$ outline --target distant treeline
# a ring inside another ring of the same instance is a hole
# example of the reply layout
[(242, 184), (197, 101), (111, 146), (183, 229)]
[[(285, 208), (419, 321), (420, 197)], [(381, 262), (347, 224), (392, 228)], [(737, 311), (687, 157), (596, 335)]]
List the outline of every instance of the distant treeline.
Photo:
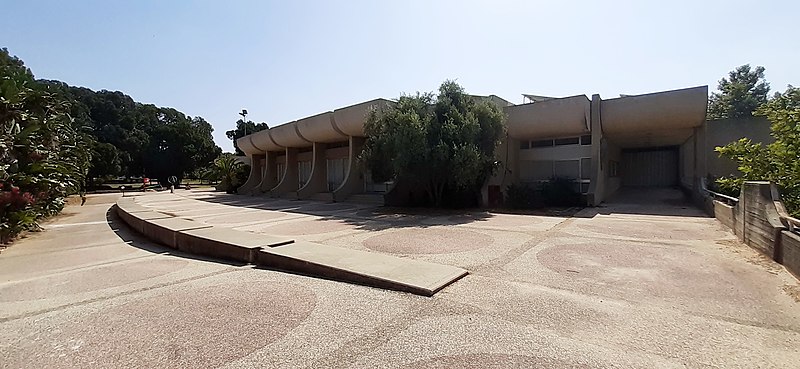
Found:
[(139, 103), (121, 92), (100, 91), (96, 92), (86, 88), (70, 86), (60, 81), (38, 80), (19, 58), (11, 56), (4, 47), (0, 51), (0, 172), (0, 242), (6, 242), (20, 231), (36, 227), (36, 221), (42, 217), (56, 213), (62, 209), (64, 196), (84, 190), (97, 179), (114, 176), (149, 177), (164, 181), (171, 176), (182, 178), (188, 174), (197, 177), (198, 171), (208, 166), (222, 151), (213, 142), (211, 125), (200, 117), (190, 117), (174, 109)]

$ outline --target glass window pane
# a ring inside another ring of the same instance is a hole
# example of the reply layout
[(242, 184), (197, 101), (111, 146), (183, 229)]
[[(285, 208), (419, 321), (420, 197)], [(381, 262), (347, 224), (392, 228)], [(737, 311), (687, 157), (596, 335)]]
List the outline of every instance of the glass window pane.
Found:
[(581, 178), (584, 179), (590, 179), (591, 177), (591, 158), (582, 158), (580, 159), (581, 171)]
[(556, 146), (563, 145), (576, 145), (580, 142), (578, 137), (571, 137), (569, 138), (563, 138), (557, 139), (555, 140), (555, 144)]
[(566, 178), (577, 179), (580, 175), (579, 160), (565, 160), (561, 161), (554, 161), (554, 168), (555, 176), (559, 178)]

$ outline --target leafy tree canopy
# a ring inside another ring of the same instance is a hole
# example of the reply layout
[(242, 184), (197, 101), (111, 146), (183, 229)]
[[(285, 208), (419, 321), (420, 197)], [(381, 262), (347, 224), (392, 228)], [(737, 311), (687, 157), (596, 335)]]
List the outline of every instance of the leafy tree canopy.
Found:
[(59, 212), (63, 206), (63, 197), (79, 190), (88, 169), (90, 154), (88, 149), (93, 141), (84, 128), (86, 121), (72, 115), (74, 102), (58, 91), (50, 89), (48, 85), (35, 81), (33, 75), (20, 59), (12, 57), (4, 47), (0, 52), (0, 243), (5, 243), (21, 231), (36, 228), (37, 219)]
[(718, 82), (718, 92), (714, 92), (709, 99), (708, 110), (708, 119), (714, 119), (735, 118), (752, 116), (755, 110), (767, 101), (768, 95), (770, 88), (769, 84), (765, 81), (764, 74), (765, 68), (758, 66), (751, 70), (750, 65), (746, 64), (741, 66), (730, 72), (728, 78), (724, 78)]
[(368, 138), (360, 158), (370, 170), (375, 180), (397, 179), (411, 181), (424, 187), (431, 202), (436, 206), (441, 206), (445, 189), (477, 193), (495, 168), (495, 150), (504, 132), (504, 117), (499, 107), (487, 101), (483, 101), (466, 94), (463, 88), (453, 81), (445, 81), (440, 87), (437, 95), (430, 93), (401, 96), (395, 104), (382, 110), (374, 110), (368, 115), (365, 130)]
[(235, 154), (240, 156), (245, 155), (238, 147), (236, 141), (237, 139), (256, 132), (268, 129), (267, 123), (255, 123), (249, 120), (245, 122), (245, 121), (241, 119), (236, 122), (236, 129), (232, 130), (226, 131), (226, 136), (233, 141), (234, 146), (235, 150)]
[(787, 208), (794, 217), (800, 217), (800, 89), (789, 85), (785, 93), (777, 93), (768, 102), (757, 109), (755, 114), (767, 117), (771, 123), (771, 135), (775, 138), (775, 142), (765, 146), (759, 143), (755, 143), (745, 138), (722, 147), (715, 148), (721, 155), (737, 161), (742, 176), (718, 179), (719, 186), (729, 192), (738, 192), (743, 182), (747, 180), (767, 180), (772, 181), (778, 185), (781, 191), (781, 197)]

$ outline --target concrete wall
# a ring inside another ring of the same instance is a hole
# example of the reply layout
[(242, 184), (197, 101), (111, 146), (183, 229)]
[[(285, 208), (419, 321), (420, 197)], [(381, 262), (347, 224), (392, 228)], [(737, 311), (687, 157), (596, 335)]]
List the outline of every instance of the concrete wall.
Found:
[(800, 278), (800, 235), (789, 231), (781, 231), (781, 244), (783, 253), (782, 258), (782, 263), (795, 277)]
[(741, 241), (763, 253), (779, 263), (783, 262), (782, 233), (787, 227), (782, 223), (779, 209), (782, 209), (776, 188), (768, 182), (753, 182), (745, 182), (739, 198), (739, 202), (733, 207), (714, 200), (713, 206), (714, 216), (722, 223), (731, 228)]
[(767, 144), (774, 142), (774, 138), (770, 134), (770, 123), (765, 117), (751, 117), (744, 118), (717, 120), (705, 122), (705, 134), (704, 151), (708, 173), (715, 177), (719, 177), (733, 175), (738, 175), (737, 164), (732, 160), (725, 158), (720, 158), (715, 148), (738, 140), (742, 138), (748, 138), (755, 142), (759, 142)]

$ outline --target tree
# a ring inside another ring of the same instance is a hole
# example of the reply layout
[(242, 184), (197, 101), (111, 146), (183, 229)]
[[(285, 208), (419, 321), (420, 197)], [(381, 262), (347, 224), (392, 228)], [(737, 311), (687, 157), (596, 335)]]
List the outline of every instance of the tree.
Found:
[(185, 174), (207, 165), (221, 153), (221, 149), (214, 144), (211, 133), (213, 129), (210, 124), (200, 117), (188, 117), (173, 108), (156, 108), (156, 121), (150, 123), (148, 143), (143, 153), (144, 175), (159, 179), (160, 183), (165, 183), (170, 176), (176, 176), (180, 182)]
[(373, 179), (378, 181), (392, 178), (412, 182), (424, 188), (432, 204), (441, 207), (445, 190), (462, 191), (476, 194), (495, 168), (495, 150), (504, 131), (503, 115), (499, 107), (487, 101), (478, 101), (473, 97), (466, 94), (463, 88), (453, 81), (444, 81), (435, 97), (432, 93), (401, 96), (395, 104), (382, 110), (374, 110), (369, 113), (365, 126), (367, 138), (360, 160), (365, 163), (373, 175)]
[(39, 219), (59, 212), (63, 207), (64, 197), (77, 191), (83, 182), (88, 167), (89, 155), (88, 149), (93, 141), (84, 132), (82, 121), (72, 116), (74, 102), (57, 91), (51, 91), (48, 85), (36, 81), (33, 75), (20, 59), (12, 57), (4, 47), (0, 52), (0, 139), (0, 243), (8, 242), (18, 233), (24, 230), (36, 228)]
[(751, 69), (750, 65), (746, 64), (739, 67), (729, 73), (729, 78), (720, 80), (718, 87), (719, 92), (714, 92), (709, 99), (708, 110), (708, 118), (713, 119), (736, 118), (752, 116), (754, 111), (767, 101), (768, 95), (770, 89), (769, 85), (764, 78), (764, 68), (758, 65), (755, 69)]
[(267, 124), (262, 122), (257, 124), (252, 121), (246, 121), (239, 119), (236, 123), (236, 129), (232, 130), (226, 131), (226, 135), (229, 139), (233, 140), (235, 150), (235, 154), (241, 156), (246, 155), (239, 148), (236, 142), (237, 139), (256, 132), (268, 129), (269, 128)]
[(220, 181), (218, 185), (216, 186), (217, 190), (224, 191), (228, 193), (234, 193), (237, 188), (241, 183), (239, 178), (241, 173), (244, 169), (245, 165), (233, 155), (229, 153), (223, 153), (215, 160), (209, 172), (208, 178)]
[(107, 176), (113, 176), (119, 174), (122, 168), (120, 159), (119, 150), (112, 144), (100, 142), (96, 142), (92, 145), (91, 152), (91, 158), (87, 181), (89, 182), (90, 186), (94, 184), (94, 178), (97, 178)]
[(748, 139), (744, 138), (723, 147), (716, 148), (720, 155), (735, 160), (742, 175), (738, 177), (730, 177), (718, 179), (718, 184), (729, 192), (738, 192), (743, 182), (747, 180), (769, 180), (777, 184), (781, 191), (781, 197), (789, 212), (795, 217), (800, 217), (800, 89), (789, 85), (785, 93), (777, 93), (768, 102), (757, 109), (755, 114), (767, 117), (771, 123), (771, 135), (775, 138), (775, 142), (765, 146), (759, 143), (753, 143)]

